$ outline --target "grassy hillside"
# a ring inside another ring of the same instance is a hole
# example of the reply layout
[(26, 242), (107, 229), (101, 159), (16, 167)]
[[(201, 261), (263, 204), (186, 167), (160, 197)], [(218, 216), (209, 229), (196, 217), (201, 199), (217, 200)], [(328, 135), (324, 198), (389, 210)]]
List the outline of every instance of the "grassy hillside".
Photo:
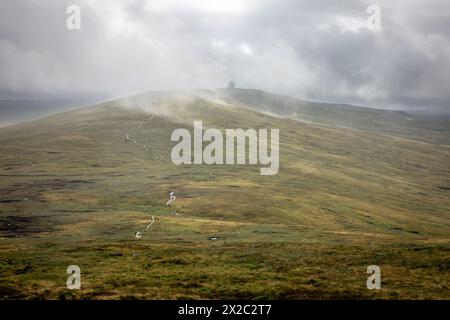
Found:
[(252, 89), (223, 89), (217, 91), (216, 95), (231, 102), (260, 111), (270, 113), (274, 115), (330, 126), (362, 130), (436, 144), (450, 145), (450, 116), (432, 115), (425, 116), (402, 111), (375, 109), (346, 105), (307, 101)]
[[(450, 173), (450, 147), (376, 133), (371, 126), (364, 131), (323, 126), (271, 116), (242, 106), (246, 100), (202, 92), (147, 93), (65, 113), (25, 124), (0, 129), (0, 235), (0, 297), (7, 298), (282, 298), (294, 299), (355, 298), (448, 298), (450, 255)], [(172, 130), (182, 127), (192, 129), (193, 120), (202, 120), (204, 128), (280, 128), (280, 172), (274, 176), (260, 176), (258, 166), (230, 165), (191, 165), (175, 166), (170, 159)], [(373, 264), (380, 265), (382, 274), (382, 289), (376, 292), (366, 289), (366, 267)], [(82, 274), (82, 291), (65, 289), (67, 265), (79, 264)], [(140, 240), (133, 234), (144, 228), (154, 216), (155, 222)], [(165, 205), (171, 190), (178, 196), (172, 209)], [(137, 142), (126, 141), (127, 133)], [(424, 141), (434, 135), (426, 132)]]

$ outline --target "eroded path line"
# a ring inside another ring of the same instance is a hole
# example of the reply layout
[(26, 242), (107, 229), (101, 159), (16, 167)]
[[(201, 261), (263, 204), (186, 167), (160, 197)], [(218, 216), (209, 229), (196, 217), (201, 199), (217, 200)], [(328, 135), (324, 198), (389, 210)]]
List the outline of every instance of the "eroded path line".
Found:
[[(158, 115), (159, 115), (158, 111), (157, 113), (153, 114), (146, 119), (146, 120), (139, 122), (139, 124), (134, 128), (130, 128), (126, 134), (125, 141), (126, 142), (131, 142), (141, 146), (148, 152), (150, 151), (150, 148), (145, 144), (139, 142), (131, 137), (131, 133), (134, 131), (132, 130), (136, 131), (140, 130), (145, 123), (150, 123), (153, 118)], [(135, 233), (135, 237), (138, 239), (141, 239), (144, 233), (153, 225), (155, 221), (154, 216), (152, 216), (152, 221), (142, 230)], [(160, 154), (160, 159), (163, 158)]]
[(153, 114), (147, 119), (143, 121), (142, 121), (134, 128), (129, 129), (127, 133), (126, 132), (125, 142), (129, 142), (134, 143), (141, 146), (148, 152), (150, 151), (150, 148), (145, 144), (139, 142), (131, 137), (131, 133), (132, 133), (134, 129), (136, 131), (140, 129), (144, 123), (148, 123), (156, 116), (160, 114), (158, 113), (154, 113), (156, 114)]
[(143, 233), (147, 231), (150, 227), (151, 226), (152, 226), (155, 221), (154, 216), (152, 216), (152, 220), (146, 227), (146, 228), (141, 231), (138, 231), (135, 235), (135, 236), (137, 239), (141, 239), (143, 235)]

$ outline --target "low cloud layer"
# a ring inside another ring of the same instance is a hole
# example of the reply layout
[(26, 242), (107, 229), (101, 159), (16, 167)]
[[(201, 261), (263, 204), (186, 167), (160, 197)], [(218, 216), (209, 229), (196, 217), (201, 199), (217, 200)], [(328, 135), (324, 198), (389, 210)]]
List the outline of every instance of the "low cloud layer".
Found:
[[(314, 100), (360, 104), (377, 107), (390, 107), (450, 110), (450, 5), (447, 0), (382, 0), (372, 1), (350, 0), (345, 1), (251, 0), (246, 1), (224, 0), (215, 1), (199, 0), (178, 1), (136, 0), (71, 0), (8, 0), (3, 2), (0, 14), (0, 95), (17, 97), (28, 96), (58, 97), (98, 95), (114, 97), (147, 90), (166, 89), (213, 88), (225, 86), (232, 78), (239, 87), (256, 88)], [(70, 31), (66, 27), (68, 5), (78, 5), (81, 9), (81, 30)], [(367, 7), (373, 4), (381, 7), (381, 30), (366, 29)]]

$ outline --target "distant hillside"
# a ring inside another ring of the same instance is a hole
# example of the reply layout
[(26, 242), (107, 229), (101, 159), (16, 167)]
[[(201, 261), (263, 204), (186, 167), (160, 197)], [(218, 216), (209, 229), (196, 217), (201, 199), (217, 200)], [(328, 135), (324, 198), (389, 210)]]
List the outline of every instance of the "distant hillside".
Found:
[(450, 117), (445, 117), (429, 115), (422, 115), (400, 111), (376, 109), (339, 104), (312, 102), (252, 89), (222, 89), (217, 91), (218, 96), (231, 102), (263, 112), (268, 112), (274, 115), (290, 118), (331, 126), (364, 130), (437, 144), (450, 144)]
[[(95, 191), (100, 201), (107, 191), (108, 180), (105, 175), (116, 173), (133, 178), (133, 184), (127, 185), (128, 178), (121, 181), (122, 186), (108, 195), (116, 194), (115, 199), (120, 199), (125, 191), (132, 192), (128, 200), (138, 197), (127, 208), (139, 210), (138, 204), (148, 192), (160, 199), (164, 199), (168, 190), (161, 190), (161, 185), (171, 185), (182, 193), (179, 202), (187, 201), (184, 205), (185, 214), (207, 217), (231, 216), (240, 221), (253, 219), (270, 222), (275, 211), (279, 222), (292, 222), (329, 228), (335, 230), (352, 229), (392, 233), (394, 226), (411, 225), (411, 229), (421, 229), (423, 233), (446, 230), (445, 224), (436, 225), (431, 221), (440, 220), (443, 201), (435, 199), (447, 193), (446, 171), (449, 163), (449, 148), (375, 134), (371, 132), (329, 127), (271, 116), (242, 106), (243, 100), (252, 97), (254, 107), (261, 93), (261, 109), (267, 109), (280, 97), (258, 91), (256, 97), (244, 95), (240, 101), (219, 98), (213, 91), (200, 91), (173, 91), (149, 92), (55, 115), (44, 119), (7, 128), (0, 129), (0, 141), (4, 153), (2, 165), (3, 173), (40, 174), (48, 172), (52, 167), (52, 174), (64, 174), (98, 176)], [(172, 130), (182, 127), (192, 130), (193, 120), (202, 120), (205, 128), (278, 128), (280, 132), (280, 173), (273, 177), (260, 177), (258, 166), (210, 166), (206, 165), (174, 166), (170, 159), (171, 147), (176, 144), (169, 140)], [(370, 119), (370, 111), (347, 110), (348, 116), (363, 116)], [(325, 110), (326, 106), (318, 105), (309, 109), (312, 113)], [(139, 130), (133, 129), (151, 116), (155, 115), (150, 124), (143, 123)], [(140, 144), (126, 142), (127, 132)], [(140, 189), (146, 182), (148, 175), (152, 176), (150, 185)], [(419, 226), (413, 227), (419, 216), (422, 222)], [(292, 104), (298, 100), (286, 98)], [(293, 106), (286, 103), (283, 110)], [(303, 111), (300, 100), (298, 109)], [(149, 147), (150, 151), (145, 150), (144, 145)]]
[(0, 99), (0, 127), (26, 121), (34, 120), (54, 114), (59, 113), (84, 106), (95, 104), (102, 100), (99, 98), (79, 98), (77, 99)]

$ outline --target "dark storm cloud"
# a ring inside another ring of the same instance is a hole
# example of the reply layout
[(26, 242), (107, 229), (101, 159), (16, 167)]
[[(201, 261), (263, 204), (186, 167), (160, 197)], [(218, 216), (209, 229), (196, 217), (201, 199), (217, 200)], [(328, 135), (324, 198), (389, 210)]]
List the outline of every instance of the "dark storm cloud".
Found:
[[(231, 78), (240, 86), (259, 88), (309, 99), (342, 102), (375, 106), (450, 109), (450, 91), (447, 87), (450, 82), (450, 6), (446, 0), (414, 1), (334, 1), (330, 0), (310, 1), (237, 1), (229, 0), (153, 1), (137, 0), (109, 1), (11, 0), (2, 3), (0, 19), (0, 91), (16, 94), (57, 96), (97, 94), (115, 96), (151, 89), (214, 87), (224, 86)], [(82, 28), (78, 31), (66, 30), (66, 9), (69, 4), (80, 5), (82, 12)], [(381, 6), (381, 31), (374, 31), (366, 29), (367, 7), (372, 4)]]

